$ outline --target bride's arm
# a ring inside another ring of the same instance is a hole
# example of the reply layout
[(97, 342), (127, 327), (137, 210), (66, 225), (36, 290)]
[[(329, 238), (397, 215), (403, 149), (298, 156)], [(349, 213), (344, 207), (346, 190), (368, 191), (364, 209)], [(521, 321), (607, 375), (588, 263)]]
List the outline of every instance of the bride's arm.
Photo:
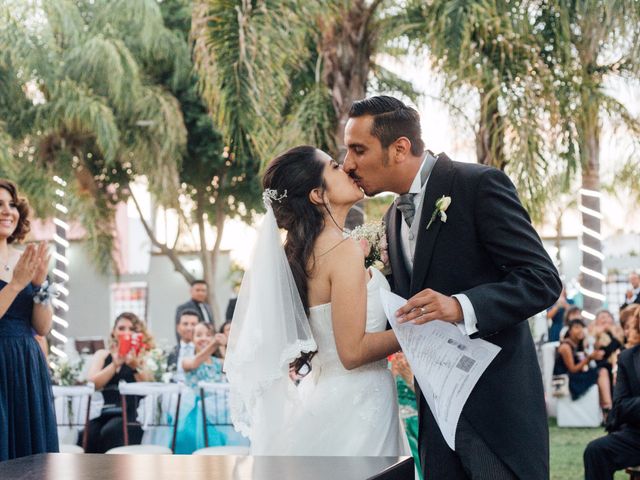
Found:
[(365, 333), (367, 308), (367, 287), (368, 273), (364, 267), (364, 258), (362, 250), (358, 244), (350, 240), (340, 245), (330, 259), (331, 304), (332, 316), (332, 321), (338, 354), (343, 365), (347, 369), (353, 369), (374, 361), (383, 359), (400, 349), (398, 342), (392, 330), (381, 332)]

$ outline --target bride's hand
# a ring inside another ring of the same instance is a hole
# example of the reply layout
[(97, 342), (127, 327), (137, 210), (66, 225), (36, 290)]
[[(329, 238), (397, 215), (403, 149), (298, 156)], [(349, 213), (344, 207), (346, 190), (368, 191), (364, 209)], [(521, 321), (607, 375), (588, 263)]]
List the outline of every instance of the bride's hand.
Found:
[(429, 321), (436, 320), (446, 321), (452, 323), (459, 323), (464, 319), (462, 309), (460, 304), (456, 298), (444, 295), (431, 289), (426, 289), (411, 297), (404, 306), (395, 313), (399, 323), (405, 323), (411, 321), (416, 324), (423, 324)]

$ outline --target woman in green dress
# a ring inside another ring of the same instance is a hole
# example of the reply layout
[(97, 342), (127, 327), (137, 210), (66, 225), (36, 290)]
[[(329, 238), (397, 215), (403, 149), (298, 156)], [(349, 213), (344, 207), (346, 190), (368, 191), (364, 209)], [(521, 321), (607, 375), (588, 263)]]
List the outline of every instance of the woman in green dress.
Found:
[(391, 365), (391, 370), (396, 380), (398, 396), (400, 416), (403, 422), (407, 437), (415, 463), (418, 476), (422, 480), (422, 470), (419, 463), (418, 442), (418, 431), (419, 429), (418, 416), (413, 374), (405, 356), (403, 352), (398, 352), (390, 357)]

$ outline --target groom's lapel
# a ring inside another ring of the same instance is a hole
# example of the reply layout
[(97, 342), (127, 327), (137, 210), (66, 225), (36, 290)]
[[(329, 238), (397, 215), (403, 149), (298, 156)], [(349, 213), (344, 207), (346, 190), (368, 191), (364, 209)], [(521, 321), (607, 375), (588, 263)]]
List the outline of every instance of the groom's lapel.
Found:
[(423, 202), (418, 235), (416, 243), (410, 289), (411, 296), (421, 290), (424, 280), (429, 269), (436, 240), (442, 224), (440, 219), (436, 218), (427, 231), (427, 226), (435, 208), (436, 201), (443, 196), (449, 196), (454, 175), (453, 163), (444, 153), (437, 155), (438, 159), (432, 171), (427, 183), (425, 195)]
[(388, 230), (387, 234), (389, 259), (391, 266), (393, 281), (395, 289), (395, 293), (402, 296), (406, 296), (409, 291), (409, 274), (406, 268), (404, 257), (402, 251), (400, 236), (400, 230), (402, 217), (394, 202), (391, 206), (388, 216)]

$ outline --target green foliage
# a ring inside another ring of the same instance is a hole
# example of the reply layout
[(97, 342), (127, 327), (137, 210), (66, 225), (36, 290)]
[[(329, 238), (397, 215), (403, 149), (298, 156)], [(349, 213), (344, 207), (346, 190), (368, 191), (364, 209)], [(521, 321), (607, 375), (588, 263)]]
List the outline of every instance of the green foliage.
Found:
[(536, 20), (535, 28), (545, 47), (542, 58), (549, 67), (553, 83), (554, 101), (557, 106), (557, 115), (551, 117), (552, 124), (559, 129), (559, 154), (571, 172), (582, 170), (598, 172), (597, 156), (593, 156), (593, 145), (598, 145), (602, 114), (608, 115), (616, 122), (626, 126), (636, 141), (640, 136), (640, 123), (626, 108), (610, 95), (605, 82), (612, 79), (637, 79), (640, 72), (640, 3), (633, 0), (595, 1), (595, 2), (557, 0), (543, 3)]
[[(259, 0), (252, 2), (240, 0), (200, 0), (195, 3), (193, 20), (194, 54), (204, 98), (217, 123), (224, 126), (221, 130), (225, 144), (230, 146), (230, 158), (247, 156), (258, 158), (263, 165), (277, 152), (296, 144), (310, 143), (336, 154), (337, 147), (335, 135), (338, 130), (339, 116), (335, 106), (346, 100), (329, 87), (331, 77), (335, 83), (346, 82), (352, 65), (326, 65), (323, 48), (333, 48), (330, 39), (351, 26), (344, 20), (357, 12), (366, 14), (364, 35), (359, 41), (359, 47), (371, 68), (364, 71), (364, 82), (380, 88), (391, 88), (415, 98), (416, 94), (411, 85), (376, 64), (376, 53), (392, 52), (397, 55), (407, 53), (407, 42), (397, 40), (407, 32), (405, 12), (390, 1), (354, 2), (335, 0), (324, 2)], [(365, 91), (366, 85), (352, 85), (355, 91)], [(346, 32), (345, 38), (361, 34), (356, 32)], [(339, 73), (330, 68), (342, 69)]]
[[(590, 441), (603, 436), (606, 432), (601, 428), (562, 428), (557, 426), (555, 419), (550, 419), (549, 424), (550, 446), (550, 476), (551, 480), (584, 480), (583, 452)], [(627, 480), (629, 476), (622, 471), (618, 471), (615, 476), (615, 480)]]
[[(0, 71), (4, 73), (0, 90), (0, 118), (6, 118), (12, 145), (22, 145), (29, 153), (29, 161), (25, 163), (15, 153), (8, 160), (4, 154), (4, 165), (13, 164), (14, 178), (22, 182), (32, 178), (44, 182), (55, 172), (69, 182), (71, 216), (83, 223), (89, 234), (88, 245), (103, 271), (108, 268), (111, 253), (115, 203), (128, 197), (126, 186), (137, 175), (147, 175), (151, 191), (161, 203), (176, 202), (179, 189), (178, 171), (186, 143), (186, 133), (178, 101), (156, 80), (160, 77), (175, 85), (184, 80), (188, 56), (186, 42), (164, 26), (156, 0), (124, 1), (92, 1), (49, 0), (45, 2), (7, 2), (0, 6), (0, 16), (4, 19), (0, 33)], [(49, 196), (36, 211), (42, 218), (52, 212), (45, 207), (52, 200)], [(52, 189), (43, 188), (32, 192), (39, 198)], [(179, 74), (175, 74), (176, 65), (181, 67)], [(28, 182), (23, 189), (30, 190)]]
[(549, 87), (543, 74), (548, 67), (540, 59), (540, 50), (529, 17), (530, 1), (472, 0), (436, 1), (428, 3), (413, 1), (408, 14), (412, 21), (412, 30), (416, 36), (422, 35), (433, 59), (436, 70), (445, 76), (444, 100), (462, 108), (461, 101), (479, 101), (475, 132), (478, 158), (478, 162), (492, 165), (502, 169), (513, 163), (518, 173), (526, 172), (531, 178), (531, 183), (520, 187), (529, 188), (539, 180), (547, 165), (547, 155), (541, 119), (548, 104), (546, 100)]
[[(195, 202), (194, 215), (205, 213), (209, 223), (215, 225), (218, 220), (218, 215), (237, 217), (249, 222), (256, 210), (261, 208), (260, 186), (257, 177), (260, 165), (252, 155), (252, 150), (246, 150), (240, 157), (235, 157), (230, 146), (223, 141), (223, 137), (202, 99), (198, 90), (198, 77), (191, 73), (188, 81), (173, 92), (179, 102), (187, 132), (186, 148), (180, 173), (181, 192)], [(173, 34), (178, 38), (186, 39), (189, 33), (191, 13), (188, 0), (165, 0), (161, 5), (161, 11), (166, 24), (171, 26)]]

